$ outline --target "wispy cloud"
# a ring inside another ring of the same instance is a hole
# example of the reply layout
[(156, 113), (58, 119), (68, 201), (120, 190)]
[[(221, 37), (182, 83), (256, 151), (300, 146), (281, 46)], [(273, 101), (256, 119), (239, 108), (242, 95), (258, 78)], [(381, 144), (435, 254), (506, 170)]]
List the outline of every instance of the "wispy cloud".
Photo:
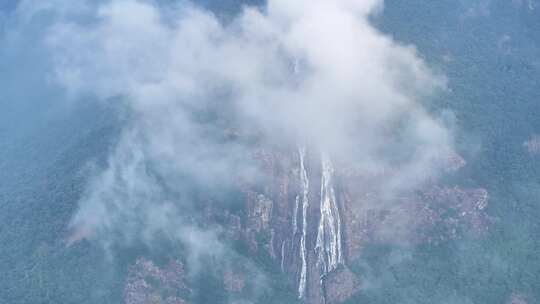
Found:
[(389, 191), (410, 188), (437, 174), (439, 156), (451, 150), (452, 133), (425, 109), (424, 104), (432, 94), (445, 89), (445, 78), (431, 71), (419, 57), (414, 47), (400, 44), (381, 33), (369, 23), (369, 16), (382, 8), (382, 0), (296, 1), (270, 0), (263, 9), (247, 7), (236, 17), (225, 24), (209, 12), (188, 3), (162, 6), (150, 1), (120, 0), (76, 3), (58, 0), (52, 6), (31, 6), (36, 1), (25, 1), (20, 7), (23, 18), (30, 18), (40, 11), (52, 11), (56, 21), (47, 31), (47, 46), (54, 55), (54, 80), (73, 96), (90, 95), (104, 102), (119, 102), (127, 110), (130, 119), (105, 169), (97, 172), (90, 183), (71, 224), (75, 230), (85, 232), (77, 236), (99, 239), (105, 243), (139, 240), (152, 241), (154, 235), (161, 234), (190, 243), (185, 231), (195, 229), (185, 219), (190, 216), (187, 208), (196, 202), (188, 194), (197, 184), (213, 189), (257, 178), (257, 170), (249, 160), (256, 143), (292, 144), (309, 144), (327, 152), (340, 163), (346, 163), (360, 170), (378, 172), (390, 166), (400, 167), (399, 173), (386, 182)]

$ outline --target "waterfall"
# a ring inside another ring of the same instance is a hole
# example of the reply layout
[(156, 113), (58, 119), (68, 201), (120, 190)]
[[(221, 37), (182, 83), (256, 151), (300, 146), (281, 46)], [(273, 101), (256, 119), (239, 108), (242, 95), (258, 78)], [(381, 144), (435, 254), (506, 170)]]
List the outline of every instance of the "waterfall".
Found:
[(318, 257), (317, 264), (321, 270), (321, 276), (324, 276), (338, 267), (342, 262), (341, 225), (341, 221), (336, 199), (333, 181), (334, 175), (334, 167), (329, 157), (324, 152), (321, 156), (322, 173), (321, 180), (320, 219), (318, 227), (317, 238), (315, 250)]
[(285, 249), (286, 241), (282, 241), (281, 250), (281, 262), (280, 267), (281, 265), (281, 271), (284, 272), (285, 272), (285, 266), (284, 268), (285, 260)]
[(300, 175), (302, 190), (302, 195), (301, 199), (302, 205), (302, 235), (300, 241), (301, 270), (298, 290), (299, 298), (303, 298), (305, 293), (306, 288), (307, 276), (307, 251), (306, 247), (307, 229), (308, 222), (307, 221), (307, 215), (309, 204), (308, 196), (309, 192), (309, 181), (307, 171), (304, 163), (305, 159), (306, 152), (305, 148), (299, 148), (300, 170)]
[(300, 202), (300, 195), (297, 195), (295, 199), (295, 204), (293, 212), (292, 224), (293, 228), (293, 232), (292, 239), (294, 239), (294, 237), (298, 231), (298, 225), (297, 221), (299, 208)]

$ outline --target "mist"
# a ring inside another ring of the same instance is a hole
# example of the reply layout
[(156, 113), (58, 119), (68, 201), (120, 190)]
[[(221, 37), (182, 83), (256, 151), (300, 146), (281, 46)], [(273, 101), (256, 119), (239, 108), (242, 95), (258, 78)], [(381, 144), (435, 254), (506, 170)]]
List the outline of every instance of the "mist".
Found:
[(388, 302), (391, 298), (413, 303), (531, 302), (540, 295), (534, 288), (537, 244), (536, 237), (539, 132), (536, 80), (539, 73), (537, 1), (453, 1), (308, 0), (8, 0), (0, 5), (0, 181), (4, 281), (0, 298), (10, 302), (146, 303), (157, 297), (166, 302), (221, 303), (295, 303)]
[[(272, 0), (262, 7), (246, 7), (232, 20), (224, 21), (209, 11), (188, 2), (164, 5), (148, 1), (126, 1), (81, 2), (76, 5), (61, 1), (47, 8), (56, 12), (60, 19), (48, 29), (45, 41), (53, 56), (54, 70), (50, 79), (63, 87), (70, 98), (91, 96), (103, 103), (119, 103), (128, 119), (105, 169), (96, 169), (70, 225), (76, 230), (75, 239), (91, 237), (111, 242), (112, 235), (127, 243), (142, 238), (150, 241), (156, 232), (182, 238), (179, 220), (190, 205), (196, 204), (188, 194), (195, 184), (210, 189), (239, 185), (236, 181), (249, 181), (258, 179), (258, 169), (251, 160), (260, 145), (307, 146), (329, 154), (337, 163), (375, 174), (397, 164), (399, 171), (382, 186), (395, 191), (409, 190), (438, 174), (440, 160), (453, 149), (451, 131), (425, 109), (424, 104), (432, 96), (445, 89), (445, 78), (429, 69), (412, 46), (403, 45), (382, 34), (370, 24), (369, 17), (382, 11), (382, 1), (298, 1), (293, 4), (286, 1)], [(72, 15), (85, 16), (84, 22), (73, 21)]]

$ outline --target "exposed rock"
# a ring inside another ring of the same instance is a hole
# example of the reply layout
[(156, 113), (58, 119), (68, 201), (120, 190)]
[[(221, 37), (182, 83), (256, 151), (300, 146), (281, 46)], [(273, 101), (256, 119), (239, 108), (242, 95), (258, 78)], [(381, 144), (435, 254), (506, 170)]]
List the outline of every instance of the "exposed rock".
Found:
[(270, 225), (270, 220), (272, 212), (273, 202), (264, 195), (253, 192), (247, 192), (248, 226), (252, 229), (258, 232), (268, 229)]
[(447, 153), (446, 158), (442, 162), (445, 169), (445, 170), (450, 171), (456, 171), (460, 169), (466, 165), (466, 162), (464, 158), (460, 155), (454, 151), (451, 151)]
[(241, 292), (244, 288), (246, 284), (244, 275), (240, 273), (232, 271), (233, 270), (228, 270), (223, 273), (223, 279), (225, 290), (226, 290), (230, 292)]
[(430, 210), (431, 217), (425, 217), (424, 223), (427, 227), (421, 227), (426, 233), (431, 230), (427, 228), (438, 226), (439, 229), (444, 228), (437, 234), (438, 240), (432, 236), (424, 235), (427, 240), (431, 242), (437, 242), (456, 238), (458, 229), (465, 230), (470, 232), (474, 235), (479, 236), (486, 232), (492, 219), (484, 212), (488, 204), (488, 192), (484, 189), (464, 189), (457, 187), (434, 187), (423, 192), (424, 210)]
[(226, 225), (228, 229), (224, 231), (227, 233), (226, 237), (230, 239), (236, 240), (240, 240), (242, 236), (242, 224), (240, 216), (232, 214), (227, 214), (227, 218)]
[(270, 223), (272, 217), (273, 201), (265, 196), (264, 194), (260, 194), (249, 190), (246, 194), (246, 201), (247, 217), (245, 230), (244, 234), (249, 248), (252, 253), (257, 253), (261, 244), (273, 258), (276, 256), (273, 244), (274, 233)]
[(130, 266), (128, 275), (124, 289), (124, 302), (127, 304), (152, 304), (156, 303), (179, 304), (187, 304), (188, 302), (178, 295), (183, 293), (187, 295), (190, 291), (186, 284), (185, 277), (185, 271), (182, 263), (178, 261), (172, 261), (163, 268), (156, 266), (152, 261), (141, 258), (138, 258), (134, 265)]
[(523, 295), (515, 293), (513, 293), (510, 297), (507, 302), (507, 304), (526, 304), (529, 302), (525, 299), (527, 298)]
[[(387, 167), (369, 171), (335, 165), (320, 154), (301, 148), (289, 151), (259, 150), (255, 156), (259, 163), (263, 176), (261, 185), (246, 185), (242, 188), (246, 198), (245, 218), (227, 213), (218, 215), (225, 218), (226, 237), (245, 241), (252, 254), (267, 254), (289, 279), (298, 296), (306, 304), (327, 304), (343, 302), (359, 291), (361, 279), (348, 269), (347, 262), (356, 259), (365, 245), (374, 242), (438, 243), (457, 238), (465, 232), (480, 236), (487, 230), (491, 220), (486, 213), (489, 197), (485, 189), (468, 189), (439, 185), (432, 179), (415, 191), (389, 193), (385, 187), (392, 178), (399, 175), (399, 168)], [(242, 276), (234, 272), (225, 271), (223, 279), (228, 292), (239, 292), (244, 288), (245, 282)], [(446, 172), (458, 170), (466, 164), (462, 157), (450, 152), (442, 163)]]
[(540, 154), (540, 135), (535, 135), (531, 136), (531, 138), (522, 144), (526, 149), (529, 154), (534, 155)]
[(325, 281), (326, 304), (335, 304), (340, 303), (348, 299), (360, 290), (360, 281), (358, 277), (350, 270), (346, 267), (341, 267), (336, 271), (328, 275)]

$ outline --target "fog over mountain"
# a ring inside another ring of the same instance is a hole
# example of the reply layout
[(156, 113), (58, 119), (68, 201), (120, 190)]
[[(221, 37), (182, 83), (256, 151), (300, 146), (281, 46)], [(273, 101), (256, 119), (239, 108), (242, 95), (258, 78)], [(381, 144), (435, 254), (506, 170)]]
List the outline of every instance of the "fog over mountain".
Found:
[[(407, 4), (378, 0), (159, 1), (133, 0), (21, 0), (0, 7), (0, 80), (0, 142), (5, 148), (0, 154), (2, 217), (10, 228), (0, 231), (6, 253), (1, 267), (8, 275), (0, 296), (10, 303), (305, 303), (488, 303), (535, 303), (537, 279), (529, 272), (538, 269), (535, 219), (539, 177), (535, 146), (540, 127), (535, 119), (539, 62), (538, 10), (535, 1), (481, 1), (434, 4), (419, 0)], [(496, 21), (504, 20), (507, 26), (491, 30)], [(507, 286), (495, 293), (497, 283)]]
[[(242, 136), (225, 134), (247, 132), (258, 140), (278, 144), (310, 145), (340, 162), (353, 163), (363, 170), (382, 171), (394, 161), (399, 162), (400, 172), (385, 187), (412, 187), (423, 179), (436, 173), (437, 158), (451, 150), (451, 134), (436, 118), (426, 112), (421, 103), (422, 98), (444, 87), (444, 77), (433, 74), (418, 57), (413, 47), (398, 44), (369, 25), (367, 19), (382, 3), (343, 1), (292, 4), (273, 0), (262, 8), (248, 8), (224, 26), (212, 13), (188, 4), (162, 7), (134, 1), (114, 1), (87, 9), (92, 21), (88, 24), (60, 22), (51, 28), (46, 39), (54, 54), (56, 80), (72, 94), (93, 94), (104, 102), (120, 102), (128, 109), (130, 118), (120, 141), (109, 159), (107, 169), (94, 178), (72, 225), (89, 233), (103, 233), (105, 238), (118, 229), (126, 239), (142, 237), (134, 229), (141, 228), (145, 237), (162, 230), (182, 238), (185, 234), (178, 231), (175, 214), (182, 213), (182, 199), (173, 202), (163, 197), (165, 189), (181, 192), (187, 180), (193, 179), (209, 187), (226, 184), (237, 178), (254, 179), (257, 172), (246, 159), (256, 145), (244, 142)], [(140, 220), (143, 228), (133, 223)]]

